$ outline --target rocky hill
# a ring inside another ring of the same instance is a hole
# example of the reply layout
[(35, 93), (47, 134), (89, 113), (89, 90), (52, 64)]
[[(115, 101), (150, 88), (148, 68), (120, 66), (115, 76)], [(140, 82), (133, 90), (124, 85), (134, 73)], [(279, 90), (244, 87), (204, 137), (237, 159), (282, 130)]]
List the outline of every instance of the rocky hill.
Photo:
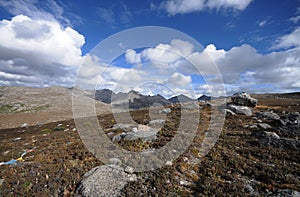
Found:
[(168, 105), (172, 103), (170, 102), (162, 96), (158, 94), (153, 96), (147, 95), (143, 95), (136, 91), (131, 91), (127, 93), (121, 93), (123, 92), (115, 93), (111, 90), (105, 89), (101, 89), (103, 90), (96, 90), (95, 93), (95, 99), (101, 101), (105, 103), (110, 104), (114, 107), (120, 108), (124, 108), (129, 107), (129, 109), (139, 109), (148, 107), (159, 104), (164, 106)]
[(203, 95), (199, 97), (198, 100), (199, 101), (210, 101), (212, 99), (211, 96), (210, 96)]
[[(73, 90), (72, 88), (58, 87), (39, 88), (27, 87), (0, 87), (0, 128), (8, 128), (21, 126), (23, 124), (34, 125), (57, 121), (62, 120), (67, 120), (72, 119), (73, 115), (72, 108), (72, 94)], [(88, 103), (92, 103), (93, 99), (91, 97), (92, 92), (83, 90), (78, 94), (82, 99), (82, 106)], [(109, 105), (99, 101), (95, 102), (97, 112), (98, 114), (107, 113), (109, 112)]]
[(173, 103), (181, 103), (194, 101), (194, 100), (182, 94), (181, 95), (175, 96), (169, 99), (168, 100)]

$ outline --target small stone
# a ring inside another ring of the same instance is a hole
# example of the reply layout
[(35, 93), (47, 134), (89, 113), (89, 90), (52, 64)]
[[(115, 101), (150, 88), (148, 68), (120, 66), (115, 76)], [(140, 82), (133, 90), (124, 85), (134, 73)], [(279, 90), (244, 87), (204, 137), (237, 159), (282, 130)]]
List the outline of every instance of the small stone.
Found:
[(4, 179), (0, 179), (0, 187), (1, 187), (5, 180)]
[(129, 176), (129, 181), (132, 182), (137, 180), (137, 176), (134, 174), (133, 174)]
[(269, 124), (265, 123), (258, 123), (260, 124), (256, 124), (261, 128), (264, 129), (268, 129), (272, 128)]
[(22, 128), (27, 127), (29, 126), (27, 125), (29, 124), (25, 123), (21, 125)]
[(186, 186), (191, 185), (191, 183), (185, 180), (180, 180), (179, 183), (181, 185), (185, 185)]
[(135, 132), (134, 133), (138, 132), (138, 129), (135, 127), (134, 127), (131, 132)]
[(126, 172), (130, 174), (132, 174), (134, 172), (134, 168), (133, 168), (129, 166), (128, 166), (123, 170)]
[(254, 125), (250, 125), (249, 128), (252, 129), (257, 129), (257, 127), (258, 129), (257, 124), (252, 124)]
[(173, 162), (171, 161), (167, 161), (165, 164), (165, 165), (170, 166), (174, 165), (173, 164)]
[(279, 135), (274, 132), (265, 132), (267, 137), (272, 137), (278, 139), (280, 139), (280, 136), (277, 136)]

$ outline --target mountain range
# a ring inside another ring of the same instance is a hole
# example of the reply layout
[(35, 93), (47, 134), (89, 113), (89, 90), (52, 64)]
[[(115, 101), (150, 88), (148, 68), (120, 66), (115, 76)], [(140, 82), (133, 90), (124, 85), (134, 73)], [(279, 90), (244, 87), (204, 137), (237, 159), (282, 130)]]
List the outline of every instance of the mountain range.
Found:
[(149, 107), (155, 105), (164, 105), (162, 106), (169, 105), (175, 103), (179, 103), (189, 102), (197, 100), (207, 101), (211, 100), (211, 97), (204, 95), (200, 97), (197, 99), (193, 99), (185, 95), (181, 94), (177, 96), (172, 97), (168, 99), (164, 98), (163, 96), (159, 94), (151, 96), (149, 95), (144, 95), (136, 91), (132, 90), (130, 92), (126, 93), (121, 93), (123, 92), (116, 93), (111, 90), (107, 89), (102, 89), (98, 90), (95, 90), (94, 99), (100, 101), (101, 101), (107, 104), (111, 104), (116, 107), (121, 107), (128, 104), (130, 109), (137, 109)]

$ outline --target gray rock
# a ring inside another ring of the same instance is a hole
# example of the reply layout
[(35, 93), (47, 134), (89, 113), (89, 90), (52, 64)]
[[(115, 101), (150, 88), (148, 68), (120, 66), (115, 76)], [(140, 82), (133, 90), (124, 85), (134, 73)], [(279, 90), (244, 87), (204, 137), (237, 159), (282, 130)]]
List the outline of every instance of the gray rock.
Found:
[(275, 138), (276, 139), (280, 139), (280, 137), (277, 133), (273, 132), (266, 132), (265, 130), (265, 133), (266, 137)]
[(273, 192), (272, 196), (279, 197), (299, 197), (300, 195), (300, 191), (293, 190), (289, 189), (285, 189), (283, 190), (277, 190), (274, 194)]
[(280, 138), (276, 133), (272, 132), (260, 131), (256, 131), (258, 132), (253, 132), (252, 135), (258, 138), (265, 138), (269, 137)]
[(290, 112), (287, 116), (290, 121), (295, 121), (300, 120), (300, 113), (298, 112)]
[(127, 166), (124, 170), (125, 172), (130, 174), (134, 173), (134, 168), (133, 168), (129, 166)]
[(112, 140), (113, 142), (117, 141), (121, 141), (126, 135), (126, 133), (122, 133), (120, 134), (119, 134), (113, 137)]
[(120, 129), (124, 131), (125, 132), (129, 132), (135, 127), (137, 126), (133, 124), (116, 124), (114, 125), (113, 125), (112, 129)]
[(0, 179), (0, 187), (1, 187), (5, 180), (4, 179)]
[(254, 125), (250, 125), (249, 128), (252, 129), (257, 129), (258, 128), (257, 124), (252, 124)]
[(234, 112), (228, 109), (224, 109), (224, 113), (227, 115), (236, 115)]
[(247, 116), (251, 116), (253, 114), (251, 108), (250, 108), (246, 106), (240, 106), (231, 104), (227, 106), (227, 108), (237, 114), (243, 114)]
[(280, 118), (281, 117), (277, 114), (273, 112), (267, 111), (265, 112), (259, 112), (256, 114), (258, 118), (264, 118), (268, 120), (279, 120)]
[(157, 129), (144, 125), (138, 125), (134, 131), (128, 132), (126, 133), (124, 132), (113, 137), (112, 140), (113, 142), (117, 141), (121, 141), (122, 139), (130, 141), (134, 140), (141, 139), (144, 141), (150, 141), (156, 139), (156, 135), (158, 131)]
[(83, 196), (94, 197), (103, 197), (118, 196), (121, 194), (121, 190), (129, 181), (133, 181), (137, 180), (136, 175), (129, 175), (125, 173), (122, 167), (111, 165), (103, 165), (94, 168), (85, 174), (82, 178), (77, 187), (76, 191)]
[(239, 93), (235, 93), (231, 98), (233, 103), (237, 105), (252, 107), (255, 107), (257, 103), (257, 99), (251, 97), (250, 94), (243, 92)]
[(27, 123), (23, 123), (21, 126), (22, 128), (27, 127), (28, 127), (28, 124)]
[(259, 127), (266, 130), (267, 129), (273, 128), (268, 124), (266, 123), (259, 123), (257, 124), (258, 126)]
[(144, 141), (150, 141), (156, 139), (156, 135), (158, 131), (157, 129), (152, 128), (148, 126), (142, 125), (138, 125), (137, 132), (132, 132), (126, 133), (126, 135), (124, 137), (125, 140), (129, 140), (129, 141), (138, 139), (142, 139)]
[(258, 132), (253, 132), (252, 135), (258, 138), (260, 143), (261, 144), (265, 146), (271, 146), (275, 148), (284, 149), (284, 150), (286, 149), (299, 150), (300, 146), (300, 141), (298, 140), (287, 138), (282, 138), (277, 134), (273, 132), (260, 131)]
[(298, 112), (291, 112), (282, 116), (282, 120), (283, 118), (285, 122), (291, 124), (300, 124), (300, 113)]
[(155, 128), (160, 128), (165, 124), (165, 120), (161, 119), (157, 119), (155, 120), (151, 120), (148, 124), (148, 126)]
[(156, 113), (161, 114), (167, 114), (171, 112), (171, 109), (170, 108), (167, 108), (160, 110)]
[(286, 126), (287, 122), (281, 119), (277, 119), (279, 120), (274, 120), (272, 121), (274, 125), (279, 126), (279, 127), (282, 126)]

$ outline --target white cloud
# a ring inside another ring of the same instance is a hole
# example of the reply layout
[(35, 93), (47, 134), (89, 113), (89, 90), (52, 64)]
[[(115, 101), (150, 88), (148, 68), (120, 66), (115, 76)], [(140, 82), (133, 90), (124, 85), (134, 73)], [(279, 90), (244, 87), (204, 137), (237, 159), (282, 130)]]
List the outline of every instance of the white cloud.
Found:
[(11, 0), (9, 1), (0, 1), (0, 6), (4, 7), (5, 9), (13, 15), (18, 15), (22, 14), (30, 17), (34, 19), (40, 19), (50, 21), (58, 21), (62, 24), (67, 26), (71, 26), (71, 21), (67, 18), (64, 15), (64, 11), (63, 7), (53, 0), (46, 0), (42, 1), (34, 0)]
[(300, 27), (297, 27), (292, 33), (285, 35), (279, 38), (275, 46), (273, 46), (273, 48), (278, 49), (283, 48), (298, 47), (300, 46)]
[(116, 23), (115, 22), (115, 20), (113, 11), (109, 9), (99, 7), (98, 10), (98, 14), (101, 19), (110, 24)]
[(181, 87), (189, 85), (192, 81), (191, 77), (190, 76), (186, 76), (180, 73), (176, 72), (175, 73), (174, 72), (168, 80), (167, 79), (167, 84), (170, 84), (174, 86), (178, 86)]
[(211, 10), (215, 9), (219, 10), (220, 9), (230, 9), (240, 11), (246, 9), (251, 2), (253, 0), (170, 0), (162, 2), (160, 7), (164, 9), (171, 15), (182, 14), (200, 11), (207, 9), (211, 9)]
[(288, 20), (291, 21), (296, 24), (297, 23), (300, 21), (300, 16), (294, 16), (296, 17), (292, 17)]
[[(191, 43), (180, 40), (174, 40), (169, 43), (159, 44), (152, 48), (148, 48), (138, 52), (129, 49), (124, 55), (128, 63), (136, 64), (137, 61), (141, 66), (134, 66), (131, 68), (126, 68), (97, 64), (96, 65), (107, 68), (90, 71), (91, 76), (97, 72), (103, 72), (101, 83), (102, 87), (107, 87), (116, 91), (127, 92), (132, 89), (138, 90), (143, 93), (150, 94), (159, 93), (166, 97), (182, 94), (195, 98), (195, 95), (208, 94), (214, 96), (225, 95), (224, 86), (228, 95), (237, 91), (262, 92), (294, 91), (299, 88), (300, 64), (300, 48), (296, 47), (292, 49), (284, 50), (267, 54), (260, 54), (256, 49), (249, 45), (243, 45), (234, 47), (229, 50), (219, 49), (213, 44), (208, 45), (201, 51), (196, 51)], [(149, 89), (148, 84), (160, 84), (166, 88), (159, 91), (153, 91), (153, 86)], [(218, 72), (222, 75), (223, 81), (218, 78)], [(203, 77), (202, 81), (196, 79)], [(92, 78), (87, 76), (88, 80)]]
[(208, 0), (207, 3), (207, 7), (209, 7), (211, 9), (219, 9), (223, 8), (228, 9), (232, 9), (241, 11), (247, 8), (249, 4), (250, 4), (252, 0)]
[(192, 12), (199, 11), (204, 9), (204, 0), (169, 0), (171, 1), (167, 1), (162, 4), (161, 5), (165, 8), (168, 13), (172, 15), (181, 14)]
[(142, 63), (141, 62), (141, 54), (137, 54), (135, 50), (131, 49), (128, 49), (126, 52), (125, 56), (127, 63), (134, 64)]
[(117, 24), (121, 24), (125, 25), (129, 23), (132, 17), (132, 13), (128, 7), (127, 6), (127, 5), (122, 2), (117, 3), (119, 4), (112, 4), (109, 8), (99, 7), (97, 9), (97, 14), (101, 20), (109, 24), (110, 26), (111, 24), (113, 28), (117, 28)]
[(264, 21), (259, 22), (258, 26), (259, 24), (259, 27), (262, 27), (266, 25), (267, 24), (267, 20), (262, 20)]
[(185, 41), (174, 39), (176, 40), (172, 40), (170, 44), (160, 44), (155, 47), (156, 48), (150, 48), (146, 49), (141, 53), (143, 58), (152, 62), (165, 63), (169, 63), (174, 62), (182, 58), (184, 58), (188, 56), (192, 53), (193, 49), (193, 45), (190, 43)]
[(58, 85), (71, 85), (77, 68), (81, 64), (82, 58), (81, 48), (85, 41), (84, 37), (76, 31), (69, 27), (63, 29), (57, 21), (48, 21), (41, 19), (33, 19), (27, 16), (22, 15), (18, 15), (9, 20), (4, 20), (0, 21), (0, 30), (1, 34), (0, 41), (0, 71), (17, 77), (13, 78), (0, 78), (1, 83), (9, 83), (10, 85), (27, 84), (37, 85), (46, 83)]

